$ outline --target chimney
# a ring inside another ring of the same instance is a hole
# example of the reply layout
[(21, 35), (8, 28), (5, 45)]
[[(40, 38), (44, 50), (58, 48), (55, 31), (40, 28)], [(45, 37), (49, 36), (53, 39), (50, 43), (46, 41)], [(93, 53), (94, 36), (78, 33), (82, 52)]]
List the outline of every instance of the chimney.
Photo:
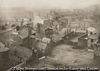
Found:
[(37, 33), (41, 34), (40, 33), (40, 30), (41, 24), (39, 23), (37, 23)]
[(14, 54), (16, 55), (17, 54), (17, 50), (15, 48)]
[(30, 29), (28, 32), (28, 36), (32, 35), (32, 33)]

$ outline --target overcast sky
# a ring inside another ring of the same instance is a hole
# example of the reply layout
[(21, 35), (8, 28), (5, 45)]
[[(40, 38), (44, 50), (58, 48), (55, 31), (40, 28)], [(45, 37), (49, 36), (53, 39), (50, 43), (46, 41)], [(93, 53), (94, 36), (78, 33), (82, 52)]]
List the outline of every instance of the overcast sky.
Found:
[(1, 7), (36, 7), (41, 8), (46, 7), (44, 8), (49, 7), (63, 8), (65, 9), (65, 8), (69, 9), (72, 8), (70, 9), (76, 8), (80, 8), (89, 6), (95, 4), (99, 4), (100, 2), (100, 0), (0, 0), (1, 1), (0, 4)]

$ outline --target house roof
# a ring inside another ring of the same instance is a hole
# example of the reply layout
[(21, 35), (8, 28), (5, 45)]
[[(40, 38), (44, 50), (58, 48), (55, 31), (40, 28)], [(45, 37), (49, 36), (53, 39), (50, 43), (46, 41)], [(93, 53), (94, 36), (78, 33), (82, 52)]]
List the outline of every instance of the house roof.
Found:
[(93, 32), (97, 30), (93, 27), (89, 27), (88, 29), (87, 27), (87, 31)]
[(36, 32), (35, 30), (31, 30), (32, 35), (33, 33), (37, 33)]
[(93, 20), (89, 19), (84, 19), (81, 21), (90, 21), (95, 22)]
[(89, 35), (89, 38), (96, 39), (98, 39), (98, 35)]
[(32, 55), (32, 50), (29, 49), (25, 47), (17, 46), (13, 46), (15, 47), (9, 47), (10, 51), (9, 53), (11, 54), (15, 54), (15, 51), (17, 51), (16, 55), (20, 57), (29, 59)]
[(60, 41), (62, 39), (60, 35), (58, 34), (53, 34), (52, 36), (52, 40), (55, 42)]
[(42, 42), (38, 42), (37, 44), (37, 48), (41, 49), (45, 49), (47, 46), (48, 45)]
[(32, 35), (31, 34), (30, 38), (36, 38), (36, 36)]
[(1, 41), (0, 43), (0, 47), (5, 47), (5, 46)]
[(67, 28), (63, 28), (59, 33), (60, 36), (63, 37), (67, 34)]
[(0, 52), (5, 52), (9, 50), (9, 48), (5, 47), (5, 46), (1, 41), (0, 43)]
[(59, 22), (58, 21), (54, 21), (53, 23), (54, 27), (55, 25), (59, 25)]
[(22, 39), (26, 38), (28, 35), (28, 30), (24, 29), (22, 30), (20, 30), (18, 34)]
[(51, 40), (49, 38), (43, 37), (42, 40), (42, 42), (47, 43), (47, 44), (50, 43)]

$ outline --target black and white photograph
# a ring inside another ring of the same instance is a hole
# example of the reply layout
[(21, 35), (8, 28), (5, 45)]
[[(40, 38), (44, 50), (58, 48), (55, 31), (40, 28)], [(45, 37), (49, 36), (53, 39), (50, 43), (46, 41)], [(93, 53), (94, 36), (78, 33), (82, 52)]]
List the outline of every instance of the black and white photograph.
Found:
[(65, 67), (66, 71), (70, 69), (74, 70), (79, 69), (75, 71), (99, 71), (100, 69), (100, 0), (0, 0), (0, 71), (39, 71), (39, 69), (43, 71), (48, 71), (56, 69), (57, 70), (58, 69), (62, 71)]

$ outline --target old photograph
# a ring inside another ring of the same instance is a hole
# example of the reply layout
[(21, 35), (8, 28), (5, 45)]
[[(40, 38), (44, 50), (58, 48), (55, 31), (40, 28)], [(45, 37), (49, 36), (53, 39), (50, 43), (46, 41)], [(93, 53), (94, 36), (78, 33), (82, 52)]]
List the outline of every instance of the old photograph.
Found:
[[(26, 67), (26, 69), (31, 68), (70, 68), (68, 67), (77, 68), (87, 68), (85, 67), (100, 69), (100, 0), (0, 0), (0, 71), (14, 71), (18, 71)], [(16, 70), (16, 68), (19, 68), (19, 70)]]

